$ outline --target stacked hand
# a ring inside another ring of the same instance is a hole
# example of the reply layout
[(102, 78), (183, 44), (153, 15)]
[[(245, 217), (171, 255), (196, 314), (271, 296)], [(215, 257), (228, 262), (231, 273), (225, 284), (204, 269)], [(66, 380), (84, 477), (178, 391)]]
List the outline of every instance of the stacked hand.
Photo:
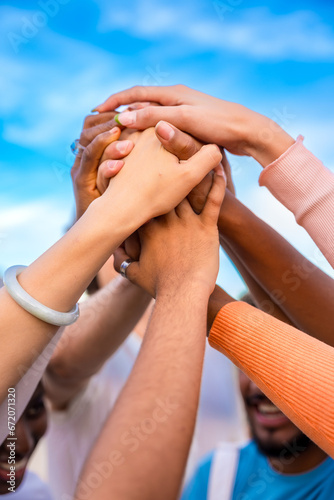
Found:
[(215, 98), (181, 85), (166, 87), (145, 87), (137, 86), (113, 95), (104, 103), (96, 108), (99, 113), (115, 109), (121, 105), (137, 101), (142, 102), (147, 101), (159, 103), (162, 107), (147, 106), (143, 108), (122, 113), (118, 116), (118, 120), (121, 124), (130, 128), (142, 130), (155, 125), (161, 120), (165, 120), (182, 130), (205, 142), (214, 142), (234, 154), (252, 156), (264, 167), (277, 158), (293, 144), (294, 140), (280, 127), (270, 119), (241, 105)]
[[(220, 169), (213, 175), (213, 182), (200, 215), (194, 212), (188, 200), (184, 200), (174, 209), (167, 214), (152, 220), (138, 230), (140, 245), (140, 253), (137, 261), (131, 263), (127, 269), (126, 275), (129, 280), (140, 286), (153, 297), (157, 297), (161, 294), (173, 293), (175, 289), (182, 286), (186, 291), (198, 289), (199, 294), (205, 292), (208, 298), (213, 291), (219, 267), (219, 243), (217, 223), (221, 205), (225, 190), (225, 180)], [(124, 248), (120, 247), (115, 254), (115, 267), (118, 271), (122, 262), (134, 256), (128, 254)]]

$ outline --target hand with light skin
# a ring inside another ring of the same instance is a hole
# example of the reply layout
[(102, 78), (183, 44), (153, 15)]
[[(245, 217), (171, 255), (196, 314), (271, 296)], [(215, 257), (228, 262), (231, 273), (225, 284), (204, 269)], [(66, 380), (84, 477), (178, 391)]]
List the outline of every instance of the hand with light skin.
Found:
[(129, 208), (134, 209), (140, 207), (140, 217), (145, 222), (151, 218), (168, 212), (170, 208), (177, 205), (213, 168), (217, 167), (222, 157), (218, 147), (214, 145), (205, 145), (193, 156), (189, 160), (181, 161), (175, 156), (165, 150), (155, 135), (154, 129), (147, 129), (140, 136), (134, 149), (124, 160), (124, 166), (117, 175), (111, 181), (105, 193), (108, 198), (114, 197), (116, 202), (120, 198), (124, 199), (124, 193), (128, 193), (127, 203)]
[[(150, 219), (168, 212), (178, 205), (199, 182), (214, 168), (218, 166), (222, 156), (217, 146), (211, 145), (204, 146), (189, 160), (180, 162), (178, 158), (163, 149), (153, 131), (148, 130), (142, 134), (135, 148), (126, 159), (124, 167), (111, 181), (103, 195), (92, 200), (87, 209), (73, 227), (54, 245), (20, 274), (19, 281), (24, 290), (47, 307), (63, 312), (70, 311), (94, 276), (119, 245), (141, 226)], [(59, 328), (43, 322), (25, 311), (11, 298), (5, 288), (0, 293), (0, 315), (3, 324), (1, 340), (6, 360), (1, 370), (2, 382), (0, 389), (0, 404), (5, 400), (7, 388), (15, 386), (22, 377), (16, 366), (24, 365), (28, 370)], [(17, 347), (21, 341), (22, 333), (24, 333), (27, 348), (18, 351)], [(88, 170), (96, 170), (95, 163)], [(103, 151), (104, 143), (99, 145)]]
[[(113, 95), (102, 104), (96, 107), (96, 111), (103, 112), (116, 108), (121, 105), (136, 101), (142, 102), (151, 101), (161, 104), (162, 107), (147, 106), (142, 109), (122, 113), (117, 117), (117, 121), (127, 127), (141, 130), (155, 125), (161, 120), (167, 121), (182, 130), (205, 142), (214, 142), (234, 154), (251, 156), (264, 167), (271, 163), (289, 148), (295, 141), (274, 121), (239, 104), (228, 102), (205, 94), (181, 85), (162, 87), (148, 87), (136, 86)], [(166, 139), (171, 139), (173, 130), (166, 131)]]
[[(164, 122), (159, 122), (155, 128), (156, 136), (165, 149), (179, 158), (179, 160), (187, 160), (200, 150), (203, 145), (203, 143), (187, 134), (182, 132), (172, 125)], [(189, 193), (187, 197), (193, 209), (196, 213), (200, 213), (205, 203), (207, 195), (212, 185), (213, 172), (209, 172), (201, 182)], [(112, 145), (106, 148), (101, 159), (97, 176), (97, 187), (102, 194), (109, 185), (110, 176), (108, 162), (115, 159)], [(234, 193), (235, 191), (231, 175), (231, 170), (224, 151), (221, 149), (223, 170), (226, 176), (227, 182), (227, 188)], [(122, 130), (121, 138), (124, 140), (130, 139), (135, 145), (142, 132), (129, 129)], [(170, 140), (164, 139), (164, 130), (166, 126), (173, 128), (175, 133)], [(122, 165), (125, 163), (122, 160)]]

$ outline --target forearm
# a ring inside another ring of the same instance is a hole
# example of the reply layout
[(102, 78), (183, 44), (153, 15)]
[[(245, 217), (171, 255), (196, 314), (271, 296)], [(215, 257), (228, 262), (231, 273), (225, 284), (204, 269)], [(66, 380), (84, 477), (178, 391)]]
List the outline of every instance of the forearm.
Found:
[(333, 426), (334, 408), (333, 400), (334, 386), (334, 349), (302, 332), (242, 302), (225, 305), (217, 316), (209, 337), (210, 345), (219, 350), (251, 378), (254, 382), (291, 420), (321, 448), (332, 457), (334, 456), (334, 430)]
[(334, 281), (304, 257), (273, 229), (256, 216), (241, 203), (230, 194), (226, 194), (219, 220), (219, 228), (221, 237), (238, 257), (248, 272), (279, 307), (290, 319), (296, 327), (323, 341), (332, 345), (334, 341), (332, 305), (334, 301)]
[(141, 289), (119, 276), (80, 305), (81, 315), (76, 323), (66, 328), (45, 373), (44, 382), (47, 396), (56, 407), (64, 407), (87, 382), (89, 378), (97, 372), (108, 358), (115, 352), (135, 326), (152, 298)]
[(216, 284), (214, 290), (209, 299), (207, 315), (207, 331), (209, 335), (210, 330), (215, 319), (222, 307), (231, 302), (235, 302), (235, 299), (229, 295), (221, 288)]
[(99, 488), (91, 492), (90, 499), (106, 499), (111, 497), (121, 499), (148, 499), (174, 500), (177, 496), (180, 486), (194, 427), (200, 387), (202, 365), (205, 346), (205, 323), (207, 300), (191, 284), (186, 289), (181, 288), (175, 293), (158, 297), (139, 357), (125, 387), (114, 408), (90, 457), (83, 470), (77, 490), (76, 498), (80, 499), (80, 492), (94, 464), (111, 461), (110, 450), (118, 450), (119, 464), (114, 467), (114, 471)]
[[(100, 205), (90, 208), (75, 226), (59, 241), (26, 269), (22, 273), (19, 277), (20, 285), (33, 297), (45, 305), (59, 311), (67, 311), (72, 308), (93, 277), (114, 250), (127, 235), (126, 231), (128, 226), (125, 221), (121, 231), (116, 224), (112, 231), (104, 225), (107, 221), (102, 221), (100, 210), (105, 207)], [(3, 288), (0, 292), (0, 315), (2, 323), (1, 334), (2, 351), (4, 355), (1, 367), (1, 402), (5, 399), (7, 388), (15, 385), (20, 380), (22, 373), (18, 371), (17, 366), (30, 366), (44, 349), (58, 328), (41, 321), (23, 310), (9, 295)]]
[(280, 320), (292, 325), (291, 321), (281, 309), (271, 298), (268, 294), (258, 283), (248, 271), (240, 260), (237, 256), (231, 249), (225, 241), (221, 241), (222, 246), (227, 254), (233, 262), (247, 285), (256, 306), (263, 311)]

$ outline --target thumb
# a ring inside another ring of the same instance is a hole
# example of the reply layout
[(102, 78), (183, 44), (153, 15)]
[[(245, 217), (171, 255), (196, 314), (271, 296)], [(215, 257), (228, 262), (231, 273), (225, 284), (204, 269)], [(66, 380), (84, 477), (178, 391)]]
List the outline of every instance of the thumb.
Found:
[(201, 148), (202, 144), (191, 136), (181, 131), (172, 125), (167, 122), (163, 121), (159, 121), (155, 128), (156, 134), (157, 137), (166, 150), (179, 158), (179, 160), (187, 160), (190, 158)]
[(188, 171), (192, 182), (193, 186), (198, 184), (209, 172), (219, 165), (222, 159), (222, 155), (217, 145), (210, 144), (204, 146), (195, 154), (188, 160), (182, 163), (183, 168)]

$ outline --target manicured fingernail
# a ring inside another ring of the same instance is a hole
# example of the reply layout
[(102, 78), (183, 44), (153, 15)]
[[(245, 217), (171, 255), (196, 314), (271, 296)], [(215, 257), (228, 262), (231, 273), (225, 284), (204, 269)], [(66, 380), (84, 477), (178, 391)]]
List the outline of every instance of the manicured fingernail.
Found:
[(99, 111), (98, 110), (97, 106), (96, 108), (92, 109), (91, 112), (92, 113)]
[(121, 125), (126, 126), (134, 124), (136, 120), (136, 111), (133, 111), (129, 112), (124, 112), (117, 115), (114, 118), (117, 123)]
[(161, 121), (157, 124), (156, 129), (156, 130), (159, 136), (163, 139), (168, 141), (172, 139), (175, 134), (175, 130), (167, 123), (163, 121)]
[(128, 150), (131, 143), (131, 141), (127, 140), (125, 141), (121, 141), (117, 143), (116, 143), (115, 147), (120, 152), (118, 153), (125, 154), (127, 150)]

